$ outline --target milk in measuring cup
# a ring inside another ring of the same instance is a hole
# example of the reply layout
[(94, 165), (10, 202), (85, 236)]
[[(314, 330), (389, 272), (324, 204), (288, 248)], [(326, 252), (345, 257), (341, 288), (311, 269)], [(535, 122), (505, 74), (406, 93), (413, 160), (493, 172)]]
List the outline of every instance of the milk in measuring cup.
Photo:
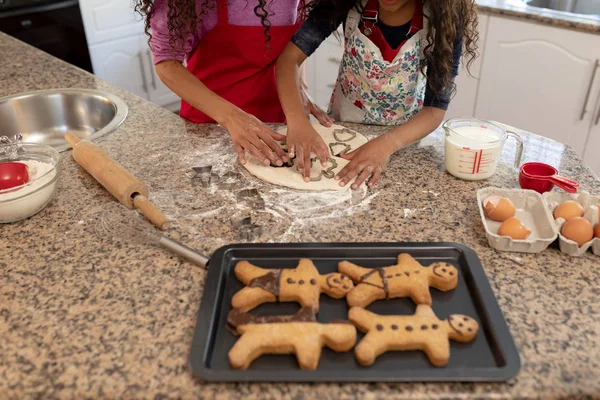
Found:
[(451, 129), (459, 135), (453, 134), (446, 136), (445, 145), (445, 165), (448, 172), (459, 178), (467, 180), (478, 180), (488, 178), (494, 174), (497, 166), (498, 159), (502, 150), (503, 142), (497, 133), (489, 129), (477, 126), (461, 126)]

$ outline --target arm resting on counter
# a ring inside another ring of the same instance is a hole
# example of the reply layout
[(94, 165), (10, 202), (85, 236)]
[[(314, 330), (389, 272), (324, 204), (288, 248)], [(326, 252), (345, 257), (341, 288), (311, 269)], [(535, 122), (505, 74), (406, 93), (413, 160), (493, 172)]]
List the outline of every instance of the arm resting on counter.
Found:
[(194, 107), (212, 118), (220, 124), (223, 125), (230, 116), (239, 111), (234, 105), (222, 98), (207, 87), (178, 61), (174, 60), (169, 60), (158, 63), (155, 67), (157, 73), (163, 83), (184, 100)]
[(281, 165), (287, 160), (287, 156), (276, 141), (283, 140), (284, 136), (278, 134), (255, 117), (243, 111), (211, 90), (182, 65), (179, 61), (174, 60), (162, 61), (156, 65), (156, 71), (163, 83), (184, 100), (198, 110), (209, 116), (229, 131), (241, 164), (246, 163), (245, 152), (247, 150), (265, 165), (272, 163), (276, 165)]
[(425, 107), (404, 124), (392, 129), (383, 136), (385, 136), (394, 152), (395, 152), (415, 142), (422, 139), (439, 127), (445, 116), (446, 111), (442, 109), (434, 107)]

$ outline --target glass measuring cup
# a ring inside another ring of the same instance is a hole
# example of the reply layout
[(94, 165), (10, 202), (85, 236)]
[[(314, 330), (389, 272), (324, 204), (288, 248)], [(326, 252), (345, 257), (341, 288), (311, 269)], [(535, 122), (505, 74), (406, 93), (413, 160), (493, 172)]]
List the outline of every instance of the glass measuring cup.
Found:
[(514, 165), (515, 169), (519, 167), (523, 149), (523, 143), (519, 135), (513, 132), (505, 130), (500, 126), (491, 122), (479, 120), (472, 118), (451, 118), (442, 125), (445, 132), (445, 165), (448, 172), (458, 178), (468, 180), (478, 180), (487, 179), (495, 173), (500, 155), (506, 140), (509, 136), (517, 140), (517, 147)]

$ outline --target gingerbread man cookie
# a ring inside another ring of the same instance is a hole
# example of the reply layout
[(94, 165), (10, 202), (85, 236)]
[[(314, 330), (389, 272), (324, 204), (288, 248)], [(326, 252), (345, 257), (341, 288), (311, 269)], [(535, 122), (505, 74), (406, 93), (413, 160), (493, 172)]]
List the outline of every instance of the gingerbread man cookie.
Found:
[(349, 319), (361, 332), (366, 332), (365, 336), (355, 348), (355, 354), (359, 363), (364, 366), (372, 365), (378, 356), (390, 350), (400, 351), (413, 350), (420, 350), (424, 351), (433, 365), (440, 367), (446, 365), (450, 356), (450, 349), (449, 340), (461, 342), (471, 342), (478, 333), (478, 323), (472, 318), (462, 315), (452, 315), (442, 321), (437, 318), (430, 306), (422, 304), (417, 306), (416, 313), (410, 316), (382, 316), (358, 307), (351, 308), (349, 312)]
[(340, 262), (338, 270), (342, 273), (347, 275), (357, 284), (346, 297), (349, 306), (366, 307), (375, 300), (408, 297), (412, 298), (415, 303), (431, 305), (432, 301), (429, 286), (444, 291), (455, 289), (458, 282), (458, 270), (452, 265), (445, 263), (434, 263), (427, 267), (423, 266), (408, 254), (399, 254), (397, 265), (379, 268), (364, 268), (346, 261)]
[(254, 360), (264, 354), (295, 354), (301, 369), (312, 370), (317, 369), (323, 346), (327, 346), (335, 352), (345, 352), (351, 350), (356, 342), (356, 327), (347, 321), (334, 322), (322, 324), (315, 321), (314, 309), (310, 308), (303, 308), (295, 316), (267, 317), (254, 317), (238, 310), (232, 311), (228, 318), (228, 324), (234, 327), (241, 336), (229, 352), (229, 360), (233, 369), (247, 369)]
[(354, 286), (353, 282), (345, 275), (338, 273), (331, 273), (321, 276), (310, 259), (301, 259), (296, 269), (263, 269), (255, 266), (246, 261), (242, 261), (237, 264), (234, 270), (237, 278), (247, 286), (233, 296), (231, 306), (242, 311), (248, 311), (263, 303), (272, 302), (298, 302), (303, 307), (312, 307), (317, 313), (319, 308), (319, 297), (322, 292), (335, 299), (343, 298)]

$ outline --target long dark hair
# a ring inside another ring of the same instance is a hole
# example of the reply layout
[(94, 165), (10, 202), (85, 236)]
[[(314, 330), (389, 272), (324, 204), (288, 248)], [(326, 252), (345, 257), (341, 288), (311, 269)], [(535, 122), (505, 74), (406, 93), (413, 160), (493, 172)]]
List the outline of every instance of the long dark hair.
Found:
[[(168, 0), (167, 25), (169, 32), (169, 39), (172, 50), (176, 48), (183, 42), (186, 35), (195, 32), (202, 20), (203, 16), (207, 14), (216, 7), (216, 0), (203, 0), (199, 10), (196, 9), (196, 0)], [(145, 31), (149, 38), (149, 43), (151, 38), (151, 20), (154, 15), (154, 6), (155, 0), (134, 0), (134, 10), (144, 18), (145, 26)], [(264, 28), (265, 42), (267, 45), (271, 38), (269, 32), (271, 24), (267, 8), (268, 0), (254, 0), (258, 2), (254, 9), (255, 15), (261, 19), (261, 24)], [(301, 1), (302, 10), (305, 6), (303, 1)]]
[[(428, 72), (428, 82), (436, 95), (445, 92), (453, 93), (455, 89), (452, 79), (454, 64), (453, 52), (456, 41), (462, 36), (463, 49), (461, 57), (469, 72), (473, 62), (478, 55), (477, 46), (478, 36), (478, 19), (474, 0), (422, 0), (423, 5), (428, 7), (424, 10), (429, 24), (427, 35), (427, 43), (424, 50)], [(353, 7), (358, 7), (360, 12), (361, 1), (353, 0), (314, 0), (304, 6), (304, 14), (314, 10), (323, 16), (327, 16), (332, 30), (336, 29)]]

